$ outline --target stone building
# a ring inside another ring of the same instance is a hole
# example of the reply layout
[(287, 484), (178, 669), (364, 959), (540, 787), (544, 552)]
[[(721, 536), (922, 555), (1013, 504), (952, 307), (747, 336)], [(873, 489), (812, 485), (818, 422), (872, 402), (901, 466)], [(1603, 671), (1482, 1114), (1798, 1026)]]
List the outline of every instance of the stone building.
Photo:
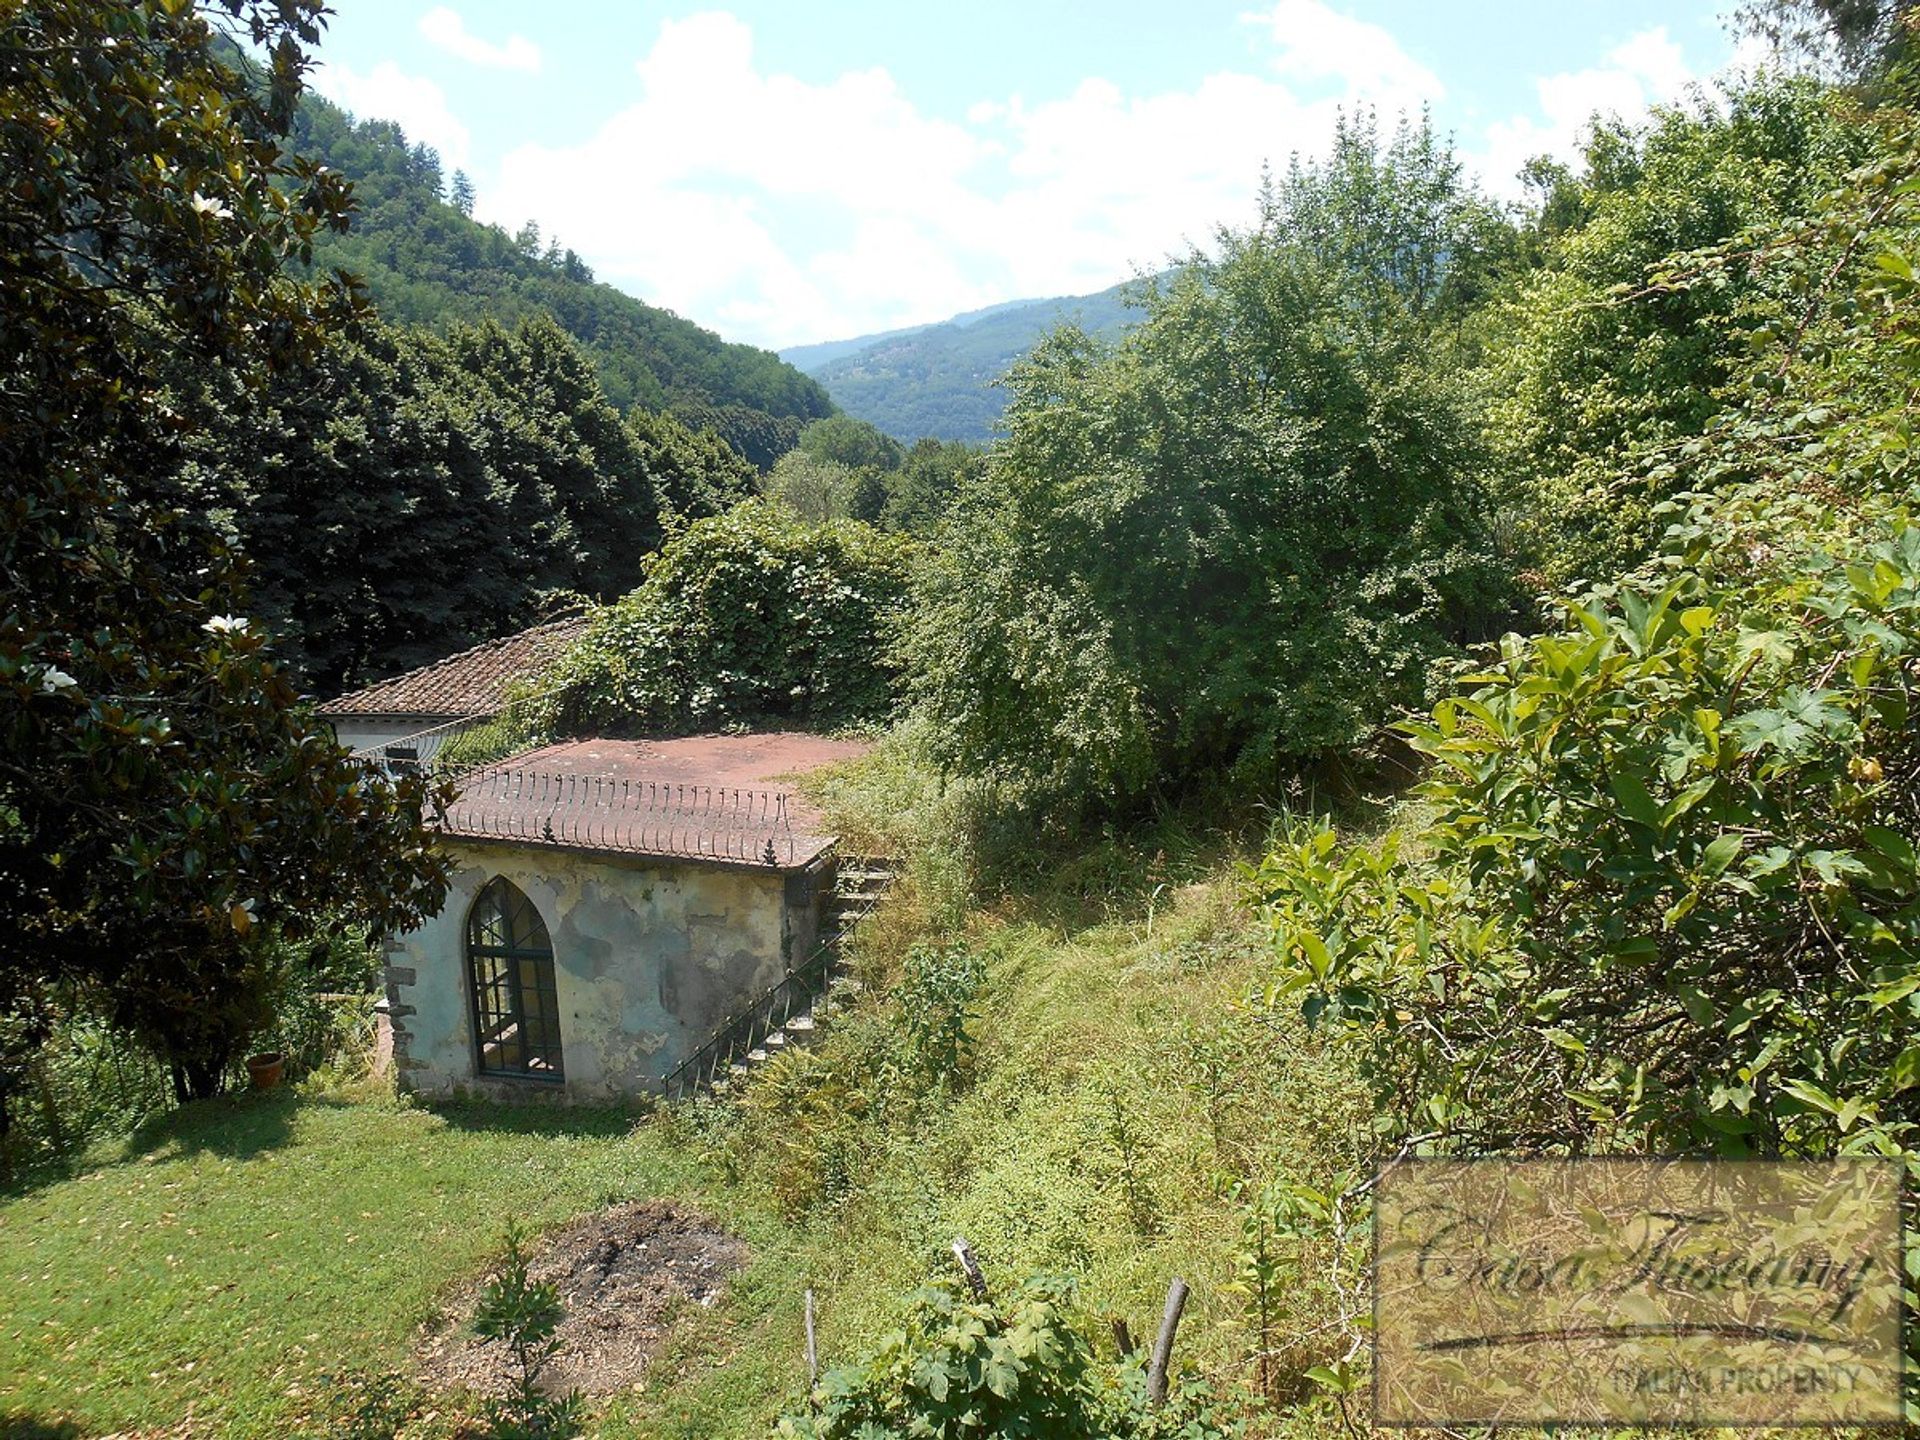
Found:
[(819, 942), (834, 882), (835, 841), (789, 783), (795, 775), (860, 753), (862, 745), (802, 734), (780, 733), (650, 741), (582, 740), (548, 747), (461, 776), (458, 799), (434, 821), (453, 868), (452, 886), (440, 914), (388, 942), (387, 996), (395, 1064), (404, 1087), (422, 1093), (594, 1099), (653, 1092), (725, 1022), (806, 960)]

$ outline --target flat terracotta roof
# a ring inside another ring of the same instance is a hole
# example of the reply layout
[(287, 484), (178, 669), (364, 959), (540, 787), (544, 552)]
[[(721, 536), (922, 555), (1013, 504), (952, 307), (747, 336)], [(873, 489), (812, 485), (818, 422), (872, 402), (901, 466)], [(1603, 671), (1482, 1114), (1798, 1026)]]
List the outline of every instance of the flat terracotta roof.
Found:
[(805, 867), (834, 843), (822, 817), (785, 782), (797, 776), (863, 754), (871, 745), (792, 731), (654, 740), (575, 740), (530, 751), (460, 777), (460, 796), (436, 822), (442, 833), (457, 837), (789, 869)]
[(764, 786), (863, 755), (872, 749), (871, 742), (828, 738), (793, 730), (761, 733), (707, 735), (664, 739), (632, 740), (592, 738), (566, 741), (519, 755), (504, 763), (571, 773), (733, 786)]

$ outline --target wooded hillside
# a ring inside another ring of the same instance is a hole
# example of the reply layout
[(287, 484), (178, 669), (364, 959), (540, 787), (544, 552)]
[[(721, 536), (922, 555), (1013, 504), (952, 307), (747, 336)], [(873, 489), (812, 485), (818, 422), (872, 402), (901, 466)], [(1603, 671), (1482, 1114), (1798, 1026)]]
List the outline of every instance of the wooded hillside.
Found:
[(589, 267), (555, 238), (543, 239), (535, 222), (513, 235), (471, 219), (471, 188), (458, 196), (436, 153), (408, 140), (398, 125), (376, 118), (357, 120), (311, 91), (301, 100), (290, 139), (294, 149), (341, 172), (353, 185), (357, 208), (349, 231), (318, 237), (313, 257), (316, 268), (341, 267), (361, 276), (388, 321), (437, 327), (490, 320), (511, 327), (532, 314), (549, 314), (581, 345), (614, 407), (674, 410), (716, 428), (759, 465), (770, 464), (806, 420), (830, 414), (834, 407), (821, 386), (768, 351), (724, 340), (690, 321), (595, 280)]

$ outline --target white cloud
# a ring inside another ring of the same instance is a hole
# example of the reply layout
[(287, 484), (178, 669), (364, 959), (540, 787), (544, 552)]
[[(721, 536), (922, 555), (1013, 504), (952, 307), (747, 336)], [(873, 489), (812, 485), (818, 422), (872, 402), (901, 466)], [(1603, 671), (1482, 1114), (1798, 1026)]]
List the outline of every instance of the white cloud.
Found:
[(418, 24), (419, 33), (432, 44), (474, 65), (534, 72), (540, 70), (541, 51), (534, 43), (517, 34), (511, 35), (502, 43), (496, 44), (475, 36), (468, 31), (461, 15), (450, 7), (440, 5), (422, 16)]
[(1407, 100), (1439, 100), (1445, 88), (1433, 72), (1410, 57), (1386, 28), (1342, 14), (1319, 0), (1278, 0), (1272, 11), (1243, 14), (1242, 21), (1269, 31), (1277, 50), (1271, 62), (1274, 71), (1287, 78), (1308, 81), (1332, 80), (1356, 93)]
[(1633, 121), (1643, 116), (1652, 106), (1678, 100), (1696, 78), (1664, 25), (1636, 34), (1607, 54), (1599, 66), (1544, 77), (1536, 81), (1538, 113), (1499, 120), (1488, 126), (1483, 144), (1467, 157), (1496, 193), (1511, 194), (1516, 190), (1515, 175), (1528, 159), (1544, 153), (1569, 164), (1578, 158), (1581, 138), (1594, 114)]
[(1208, 237), (1219, 223), (1250, 219), (1261, 164), (1323, 149), (1340, 106), (1371, 102), (1389, 114), (1440, 95), (1440, 83), (1378, 28), (1348, 19), (1315, 0), (1283, 0), (1251, 20), (1273, 36), (1271, 74), (1215, 73), (1188, 89), (1133, 97), (1095, 76), (1064, 96), (1030, 104), (1018, 96), (980, 99), (959, 123), (923, 113), (883, 69), (848, 72), (824, 84), (767, 71), (758, 64), (747, 24), (718, 11), (665, 22), (637, 67), (638, 95), (577, 147), (522, 146), (508, 154), (480, 197), (481, 215), (513, 229), (529, 216), (584, 255), (604, 278), (743, 340), (786, 344), (935, 319), (1014, 296), (1074, 293), (1103, 287)]
[(366, 75), (338, 63), (324, 63), (312, 73), (313, 84), (324, 96), (352, 112), (358, 119), (387, 119), (398, 123), (411, 141), (424, 143), (436, 149), (449, 169), (467, 165), (471, 140), (467, 127), (452, 113), (443, 91), (432, 80), (406, 75), (392, 61), (381, 61)]

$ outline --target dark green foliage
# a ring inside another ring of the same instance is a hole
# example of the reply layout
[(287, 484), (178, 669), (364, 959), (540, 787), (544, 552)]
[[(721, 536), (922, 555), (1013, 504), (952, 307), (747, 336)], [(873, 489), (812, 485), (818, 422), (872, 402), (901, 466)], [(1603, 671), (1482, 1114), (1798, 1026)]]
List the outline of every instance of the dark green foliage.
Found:
[(716, 434), (759, 471), (768, 471), (782, 455), (794, 448), (807, 423), (806, 419), (796, 416), (776, 416), (744, 405), (681, 402), (675, 406), (675, 413), (689, 426)]
[(902, 446), (871, 425), (848, 415), (836, 415), (812, 422), (800, 433), (796, 448), (810, 457), (839, 464), (853, 471), (870, 470), (884, 473), (898, 469), (903, 457)]
[(810, 527), (769, 502), (755, 501), (689, 526), (645, 562), (645, 583), (600, 615), (589, 634), (541, 683), (568, 691), (556, 723), (606, 731), (697, 731), (725, 724), (772, 722), (828, 727), (884, 719), (893, 708), (895, 676), (886, 641), (904, 603), (909, 555), (907, 543), (850, 520)]
[(974, 1007), (985, 979), (985, 960), (962, 940), (942, 945), (924, 944), (913, 947), (903, 960), (903, 975), (892, 994), (901, 1016), (899, 1062), (910, 1083), (925, 1091), (936, 1085), (958, 1083), (974, 1044), (969, 1024), (978, 1018)]
[(1697, 435), (1726, 403), (1722, 393), (1763, 328), (1799, 316), (1806, 299), (1781, 286), (1774, 266), (1719, 267), (1701, 284), (1675, 283), (1689, 253), (1751, 233), (1750, 244), (1811, 209), (1865, 153), (1870, 132), (1849, 120), (1847, 100), (1807, 79), (1763, 81), (1727, 97), (1724, 109), (1707, 104), (1665, 113), (1641, 132), (1603, 126), (1593, 134), (1580, 180), (1557, 177), (1541, 224), (1563, 224), (1570, 210), (1587, 217), (1544, 245), (1545, 263), (1482, 321), (1496, 328), (1485, 380), (1492, 437), (1505, 472), (1505, 503), (1521, 558), (1553, 584), (1606, 578), (1645, 555), (1659, 535), (1651, 511), (1667, 491), (1649, 483), (1626, 462)]
[(482, 1291), (473, 1322), (475, 1332), (483, 1339), (501, 1342), (508, 1350), (512, 1363), (508, 1394), (488, 1400), (485, 1411), (489, 1440), (567, 1440), (581, 1431), (581, 1403), (576, 1391), (551, 1396), (542, 1385), (543, 1371), (561, 1346), (556, 1333), (566, 1314), (553, 1284), (532, 1280), (519, 1226), (510, 1225), (505, 1238), (505, 1254), (499, 1267)]
[[(0, 918), (11, 940), (0, 958), (0, 1012), (26, 1017), (8, 1043), (34, 1043), (56, 1002), (74, 996), (162, 1058), (181, 1099), (217, 1092), (232, 1060), (269, 1017), (275, 939), (301, 940), (345, 911), (361, 924), (404, 927), (440, 902), (445, 870), (420, 833), (421, 783), (370, 783), (304, 708), (265, 638), (247, 621), (235, 564), (215, 535), (143, 498), (139, 490), (177, 465), (182, 418), (164, 404), (156, 378), (177, 362), (251, 381), (310, 357), (354, 306), (345, 285), (299, 286), (285, 272), (325, 226), (345, 224), (343, 188), (279, 148), (319, 24), (314, 4), (119, 5), (33, 0), (0, 19), (0, 169), (13, 181), (0, 225), (0, 467), (8, 478), (0, 531)], [(216, 16), (272, 58), (260, 93), (221, 60), (207, 16)]]
[(814, 522), (849, 518), (916, 535), (931, 536), (957, 500), (963, 486), (984, 473), (984, 453), (965, 444), (923, 438), (908, 452), (871, 426), (845, 415), (810, 424), (794, 449), (778, 459), (759, 487), (802, 518)]
[[(1476, 486), (1477, 444), (1454, 379), (1440, 370), (1433, 339), (1447, 284), (1348, 268), (1331, 242), (1297, 245), (1284, 192), (1252, 232), (1223, 234), (1218, 257), (1195, 256), (1149, 306), (1148, 319), (1112, 352), (1069, 330), (1054, 337), (1014, 374), (1008, 434), (919, 579), (917, 612), (906, 644), (914, 693), (946, 762), (1070, 810), (1127, 808), (1155, 790), (1223, 772), (1270, 780), (1281, 767), (1357, 743), (1399, 703), (1420, 698), (1428, 662), (1474, 632), (1491, 592)], [(1436, 227), (1451, 210), (1434, 199)], [(1289, 191), (1320, 191), (1296, 178)]]
[(9, 1094), (9, 1128), (0, 1141), (0, 1181), (52, 1171), (77, 1161), (96, 1142), (125, 1136), (172, 1105), (174, 1098), (168, 1067), (125, 1033), (112, 1028), (88, 1011), (46, 1006), (30, 1030), (27, 1015), (0, 1019), (0, 1089)]
[(922, 438), (907, 451), (898, 470), (889, 477), (887, 498), (880, 521), (887, 528), (921, 536), (932, 534), (953, 507), (964, 489), (984, 475), (985, 452), (961, 442)]
[(855, 473), (842, 464), (795, 449), (780, 457), (758, 486), (760, 492), (798, 520), (812, 525), (853, 518), (857, 500), (864, 500), (863, 480), (873, 472)]
[[(316, 264), (343, 267), (361, 276), (389, 321), (438, 327), (491, 320), (511, 329), (533, 315), (548, 314), (581, 345), (614, 407), (693, 412), (705, 406), (735, 408), (763, 423), (824, 417), (834, 408), (819, 385), (766, 351), (722, 341), (710, 331), (593, 280), (590, 271), (570, 251), (540, 249), (537, 226), (521, 240), (469, 219), (456, 204), (442, 202), (439, 158), (423, 146), (409, 146), (400, 127), (384, 120), (355, 121), (320, 97), (303, 98), (295, 121), (294, 148), (344, 174), (354, 185), (359, 211), (351, 230), (316, 247)], [(741, 446), (757, 465), (771, 463)]]
[(1116, 338), (1140, 317), (1135, 282), (1127, 282), (1094, 295), (1012, 303), (961, 316), (942, 324), (826, 345), (794, 347), (785, 353), (823, 385), (842, 409), (906, 445), (924, 436), (979, 445), (992, 438), (1009, 400), (1001, 380), (1050, 330), (1065, 321), (1101, 338)]
[(1158, 1411), (1149, 1409), (1139, 1362), (1106, 1365), (1097, 1360), (1075, 1314), (1075, 1292), (1071, 1281), (1037, 1276), (1021, 1283), (1006, 1300), (994, 1304), (960, 1297), (952, 1287), (929, 1287), (914, 1295), (905, 1326), (887, 1336), (868, 1359), (827, 1373), (814, 1393), (815, 1409), (782, 1419), (778, 1434), (815, 1440), (875, 1440), (904, 1435), (953, 1440), (1214, 1440), (1236, 1432), (1221, 1419), (1210, 1396), (1198, 1387), (1185, 1387)]
[(842, 414), (813, 422), (802, 432), (797, 448), (799, 454), (816, 461), (841, 467), (847, 472), (844, 516), (871, 524), (880, 523), (886, 510), (891, 480), (904, 455), (897, 443), (867, 423)]
[(638, 411), (625, 423), (604, 399), (586, 359), (553, 321), (536, 314), (511, 333), (497, 326), (455, 327), (444, 337), (369, 325), (256, 394), (234, 385), (198, 385), (191, 402), (207, 419), (174, 483), (178, 501), (221, 517), (250, 561), (261, 611), (289, 643), (309, 686), (322, 694), (439, 657), (539, 619), (552, 596), (613, 597), (639, 583), (642, 557), (661, 543), (666, 517), (709, 515), (746, 492), (751, 472), (725, 446), (666, 417)]

